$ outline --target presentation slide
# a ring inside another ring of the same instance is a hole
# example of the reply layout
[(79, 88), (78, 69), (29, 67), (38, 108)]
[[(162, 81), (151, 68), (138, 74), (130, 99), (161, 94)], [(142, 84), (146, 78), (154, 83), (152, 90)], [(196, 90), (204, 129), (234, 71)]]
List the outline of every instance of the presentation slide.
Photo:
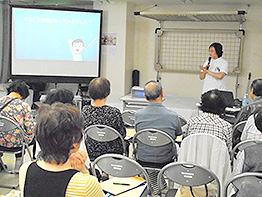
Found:
[(99, 74), (99, 68), (100, 42), (101, 12), (95, 12), (73, 11), (24, 8), (12, 7), (12, 62), (11, 75), (48, 76), (83, 77), (97, 77)]

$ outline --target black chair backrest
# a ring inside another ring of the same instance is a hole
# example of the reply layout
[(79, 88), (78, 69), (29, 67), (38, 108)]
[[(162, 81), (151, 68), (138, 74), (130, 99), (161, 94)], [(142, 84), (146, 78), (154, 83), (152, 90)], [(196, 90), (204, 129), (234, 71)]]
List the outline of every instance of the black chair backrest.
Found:
[(262, 100), (260, 99), (255, 101), (254, 101), (247, 105), (242, 107), (241, 111), (238, 114), (236, 120), (236, 122), (239, 122), (247, 120), (255, 111), (256, 109), (261, 107), (262, 105)]
[[(19, 134), (21, 138), (21, 144), (16, 144), (16, 149), (6, 149), (6, 147), (2, 146), (0, 146), (0, 152), (1, 154), (6, 152), (9, 153), (16, 154), (21, 153), (22, 157), (22, 164), (24, 160), (25, 149), (26, 149), (31, 160), (32, 162), (32, 157), (25, 138), (24, 134), (25, 132), (23, 128), (17, 123), (9, 118), (4, 116), (0, 116), (0, 133), (4, 136), (5, 136), (7, 132), (11, 131), (13, 132), (17, 132), (17, 130), (20, 130)], [(10, 171), (5, 165), (0, 155), (0, 165), (2, 165), (4, 170), (8, 173), (12, 174), (16, 173), (14, 171)], [(13, 188), (11, 187), (7, 186), (9, 187), (7, 188)], [(1, 184), (0, 188), (2, 186)]]
[(148, 175), (144, 168), (139, 164), (135, 161), (125, 156), (118, 154), (107, 154), (100, 156), (93, 162), (92, 166), (92, 170), (93, 174), (97, 174), (95, 172), (96, 167), (100, 168), (102, 171), (112, 176), (117, 177), (131, 177), (142, 174), (145, 178), (148, 185), (149, 191), (153, 191), (152, 190)]
[(121, 142), (122, 142), (123, 150), (124, 154), (126, 152), (125, 143), (123, 138), (120, 133), (113, 128), (105, 125), (92, 125), (88, 127), (84, 130), (84, 139), (86, 140), (87, 137), (89, 137), (96, 141), (101, 142), (107, 142), (112, 141), (118, 138), (120, 138)]
[[(254, 172), (246, 172), (235, 176), (231, 179), (229, 180), (225, 186), (224, 196), (226, 197), (229, 196), (228, 193), (228, 189), (231, 184), (232, 184), (235, 190), (235, 191), (239, 192), (242, 196), (261, 196), (262, 192), (262, 173)], [(246, 193), (248, 192), (249, 194)]]
[(181, 127), (182, 127), (187, 124), (187, 122), (185, 118), (180, 115), (178, 115)]
[[(133, 157), (135, 160), (137, 151), (137, 145), (136, 147), (137, 141), (138, 141), (143, 144), (154, 147), (158, 147), (166, 145), (172, 143), (173, 148), (173, 152), (175, 152), (176, 153), (177, 151), (174, 139), (168, 134), (160, 130), (154, 129), (145, 129), (136, 133), (136, 134), (133, 138), (132, 142), (133, 152)], [(174, 159), (178, 156), (175, 153), (174, 158)]]
[(4, 132), (12, 130), (18, 128), (18, 129), (22, 129), (18, 124), (9, 118), (4, 116), (0, 116), (0, 131)]
[[(133, 138), (132, 144), (134, 145), (135, 144), (137, 140), (144, 144), (151, 146), (157, 147), (158, 146), (163, 146), (168, 144), (171, 143), (175, 146), (175, 143), (173, 138), (168, 134), (160, 130), (154, 129), (145, 129), (136, 133), (136, 134)], [(136, 147), (132, 147), (134, 148)]]
[(231, 153), (231, 161), (233, 161), (233, 160), (236, 155), (238, 151), (243, 151), (246, 147), (254, 145), (260, 143), (262, 143), (262, 139), (256, 139), (252, 140), (246, 140), (239, 143), (234, 147)]
[(130, 110), (122, 112), (122, 116), (124, 124), (128, 126), (134, 127), (135, 125), (135, 113), (137, 112)]
[(242, 121), (238, 123), (233, 127), (233, 132), (232, 137), (233, 147), (234, 147), (241, 141), (240, 139), (246, 123), (248, 121)]
[(21, 135), (22, 141), (24, 141), (24, 130), (21, 126), (11, 119), (7, 117), (3, 116), (0, 116), (0, 132), (4, 134), (5, 132), (13, 130), (14, 132), (16, 128), (17, 129), (21, 131), (19, 134)]
[(221, 190), (220, 182), (216, 175), (210, 170), (202, 166), (195, 163), (187, 162), (175, 162), (169, 164), (162, 168), (158, 176), (158, 185), (160, 189), (161, 187), (161, 178), (163, 175), (174, 182), (184, 186), (192, 186), (190, 187), (205, 185), (212, 182), (212, 181), (216, 180), (216, 181), (218, 188), (218, 196), (220, 196)]

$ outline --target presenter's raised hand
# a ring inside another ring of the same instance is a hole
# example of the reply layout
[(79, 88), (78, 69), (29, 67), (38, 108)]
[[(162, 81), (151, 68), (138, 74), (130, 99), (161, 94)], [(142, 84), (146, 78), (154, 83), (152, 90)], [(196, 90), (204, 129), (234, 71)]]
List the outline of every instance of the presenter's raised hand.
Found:
[(73, 41), (71, 38), (69, 40), (68, 38), (68, 43), (71, 45)]

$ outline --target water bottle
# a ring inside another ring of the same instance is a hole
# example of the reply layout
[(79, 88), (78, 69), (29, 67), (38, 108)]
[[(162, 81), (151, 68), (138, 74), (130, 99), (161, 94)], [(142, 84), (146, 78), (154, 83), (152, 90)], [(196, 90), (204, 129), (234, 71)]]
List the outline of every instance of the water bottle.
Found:
[(246, 106), (247, 104), (247, 96), (249, 95), (245, 94), (244, 98), (242, 100), (242, 106)]

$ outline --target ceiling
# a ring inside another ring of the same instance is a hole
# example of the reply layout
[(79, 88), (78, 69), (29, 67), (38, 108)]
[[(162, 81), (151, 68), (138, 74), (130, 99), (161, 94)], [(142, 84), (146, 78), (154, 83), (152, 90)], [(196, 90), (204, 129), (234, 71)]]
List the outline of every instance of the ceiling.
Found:
[[(184, 4), (193, 5), (210, 5), (215, 4), (232, 5), (236, 4), (239, 5), (248, 5), (248, 4), (252, 5), (261, 4), (262, 6), (262, 0), (10, 0), (8, 1), (13, 3), (30, 4), (47, 4), (45, 5), (52, 4), (58, 4), (63, 5), (61, 4), (80, 5), (89, 5), (93, 3), (94, 2), (104, 3), (125, 2), (129, 2), (138, 5), (155, 5), (153, 4), (162, 5), (169, 5), (167, 4), (180, 5)], [(1, 1), (6, 1), (4, 0), (0, 0)]]
[(104, 1), (104, 2), (108, 1), (113, 3), (114, 2), (129, 2), (138, 5), (151, 5), (156, 4), (160, 5), (165, 4), (189, 4), (193, 5), (195, 4), (199, 5), (212, 4), (229, 4), (231, 5), (236, 4), (241, 5), (239, 4), (245, 5), (249, 4), (253, 5), (258, 4), (262, 4), (262, 0), (92, 0), (95, 1)]

